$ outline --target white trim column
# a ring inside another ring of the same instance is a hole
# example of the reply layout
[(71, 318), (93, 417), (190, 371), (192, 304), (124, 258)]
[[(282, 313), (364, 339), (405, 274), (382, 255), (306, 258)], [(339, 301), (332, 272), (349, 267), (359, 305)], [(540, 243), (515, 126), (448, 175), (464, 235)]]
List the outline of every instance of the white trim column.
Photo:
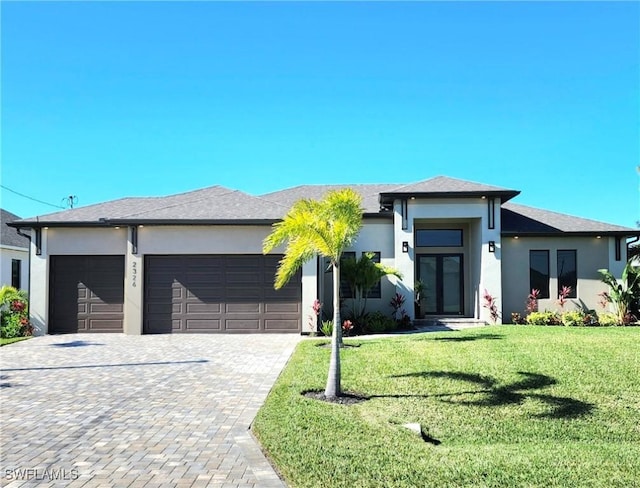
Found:
[(34, 335), (39, 336), (48, 334), (49, 286), (49, 276), (48, 235), (48, 229), (44, 228), (40, 230), (41, 236), (40, 247), (41, 251), (40, 255), (37, 255), (36, 229), (31, 230), (30, 256), (29, 263), (30, 268), (29, 309), (30, 321), (34, 328)]
[(127, 248), (125, 256), (125, 268), (123, 324), (123, 332), (128, 335), (141, 335), (143, 331), (144, 283), (144, 260), (142, 255), (138, 252), (134, 254), (134, 247), (131, 236), (132, 228), (128, 228)]
[(318, 330), (317, 318), (313, 311), (313, 303), (318, 297), (318, 279), (317, 275), (318, 263), (318, 256), (302, 264), (302, 290), (301, 313), (301, 329), (302, 333), (309, 333), (311, 330), (311, 322), (315, 323), (315, 331)]

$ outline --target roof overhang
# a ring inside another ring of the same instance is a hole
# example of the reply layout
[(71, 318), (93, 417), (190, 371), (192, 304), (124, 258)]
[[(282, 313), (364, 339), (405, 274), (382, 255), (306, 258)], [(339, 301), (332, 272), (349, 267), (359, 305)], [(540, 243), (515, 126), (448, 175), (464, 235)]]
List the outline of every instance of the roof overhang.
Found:
[(568, 232), (559, 230), (555, 232), (528, 232), (506, 231), (501, 232), (501, 237), (517, 237), (521, 238), (528, 237), (599, 237), (597, 236), (606, 237), (624, 237), (628, 238), (633, 237), (640, 237), (640, 230), (618, 231), (588, 231)]
[(520, 191), (472, 191), (450, 192), (380, 192), (379, 201), (382, 206), (392, 204), (396, 199), (440, 199), (469, 198), (476, 198), (499, 197), (502, 204), (520, 194)]
[[(269, 226), (283, 219), (114, 219), (104, 218), (97, 221), (23, 221), (19, 221), (6, 224), (17, 229), (26, 228), (42, 228), (46, 227), (51, 228), (104, 228), (120, 226), (208, 226), (212, 225), (221, 226)], [(363, 218), (368, 219), (393, 218), (393, 214), (388, 212), (382, 213), (364, 213)]]

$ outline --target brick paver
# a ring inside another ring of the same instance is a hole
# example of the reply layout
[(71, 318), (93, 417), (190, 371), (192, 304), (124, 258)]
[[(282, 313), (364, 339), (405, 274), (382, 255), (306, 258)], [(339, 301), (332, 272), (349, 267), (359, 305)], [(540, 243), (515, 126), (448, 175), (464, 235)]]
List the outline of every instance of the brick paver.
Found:
[(41, 486), (150, 488), (171, 486), (185, 488), (234, 486), (267, 488), (284, 486), (266, 459), (249, 431), (249, 425), (300, 338), (296, 334), (127, 336), (119, 334), (75, 334), (39, 337), (4, 347), (0, 350), (0, 426), (0, 484), (11, 487)]

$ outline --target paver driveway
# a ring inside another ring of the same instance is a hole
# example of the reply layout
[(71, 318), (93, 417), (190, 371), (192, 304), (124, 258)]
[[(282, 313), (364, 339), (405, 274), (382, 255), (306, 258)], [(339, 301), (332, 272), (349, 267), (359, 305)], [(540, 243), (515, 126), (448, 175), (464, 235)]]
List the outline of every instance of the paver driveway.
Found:
[(300, 338), (294, 334), (226, 335), (179, 335), (133, 336), (102, 334), (75, 334), (39, 337), (0, 348), (1, 381), (0, 400), (2, 486), (157, 487), (253, 486), (266, 487), (284, 486), (261, 452), (248, 429), (257, 411)]

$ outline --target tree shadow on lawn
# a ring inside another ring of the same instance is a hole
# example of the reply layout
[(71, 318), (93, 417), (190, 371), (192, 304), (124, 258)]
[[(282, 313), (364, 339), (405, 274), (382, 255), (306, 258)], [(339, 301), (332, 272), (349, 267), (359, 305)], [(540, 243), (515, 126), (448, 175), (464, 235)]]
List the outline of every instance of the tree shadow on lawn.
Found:
[(483, 335), (471, 336), (467, 336), (441, 337), (437, 337), (432, 339), (428, 338), (424, 338), (427, 340), (431, 340), (445, 342), (469, 342), (481, 340), (501, 340), (505, 338), (501, 335), (493, 334), (485, 334)]
[[(568, 397), (561, 397), (536, 393), (531, 391), (557, 384), (557, 380), (547, 375), (527, 372), (518, 372), (524, 379), (499, 387), (497, 379), (477, 374), (454, 372), (435, 371), (433, 372), (417, 372), (391, 376), (391, 378), (407, 378), (411, 377), (432, 378), (445, 378), (474, 384), (481, 388), (476, 390), (430, 395), (424, 395), (424, 397), (440, 397), (444, 402), (453, 404), (481, 406), (494, 406), (515, 405), (523, 403), (527, 399), (537, 399), (548, 405), (551, 409), (546, 413), (534, 415), (540, 418), (574, 418), (588, 414), (596, 407), (592, 404)], [(483, 395), (480, 399), (472, 401), (454, 400), (449, 398), (457, 395)], [(418, 397), (421, 395), (373, 395), (371, 397)]]

